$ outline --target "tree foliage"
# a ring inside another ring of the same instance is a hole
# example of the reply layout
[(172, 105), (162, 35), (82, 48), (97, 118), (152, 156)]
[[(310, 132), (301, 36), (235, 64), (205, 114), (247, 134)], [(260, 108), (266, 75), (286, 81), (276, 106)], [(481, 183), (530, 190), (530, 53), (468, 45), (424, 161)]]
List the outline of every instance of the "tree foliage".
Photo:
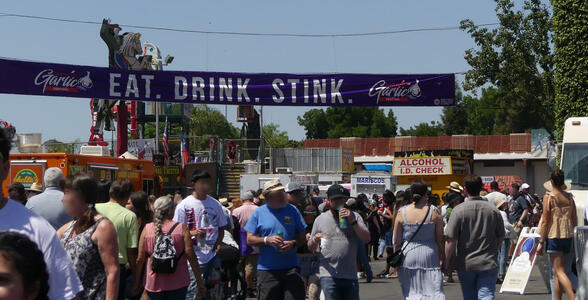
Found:
[(197, 147), (193, 150), (209, 150), (209, 140), (211, 136), (214, 136), (225, 139), (236, 139), (240, 137), (240, 130), (238, 129), (229, 122), (221, 112), (209, 106), (202, 104), (204, 105), (196, 105), (193, 109), (192, 114), (192, 118), (190, 122), (190, 135), (201, 137), (201, 138), (192, 139), (190, 143), (190, 147)]
[(442, 117), (441, 115), (443, 133), (446, 135), (467, 134), (478, 135), (486, 135), (493, 134), (496, 122), (500, 122), (503, 115), (503, 110), (498, 109), (499, 103), (499, 93), (497, 88), (494, 87), (482, 88), (481, 98), (470, 95), (464, 96), (460, 88), (456, 88), (456, 106), (450, 107), (444, 107)]
[(305, 113), (302, 117), (298, 117), (298, 124), (305, 128), (307, 139), (318, 139), (348, 137), (392, 137), (396, 135), (398, 124), (396, 118), (391, 110), (386, 114), (383, 110), (376, 107), (330, 107), (325, 110), (321, 109), (313, 109)]
[(272, 123), (270, 123), (263, 126), (263, 135), (266, 142), (266, 148), (270, 147), (275, 148), (294, 148), (299, 147), (301, 143), (296, 141), (290, 140), (290, 139), (286, 131), (279, 130), (279, 125)]
[(560, 138), (563, 133), (563, 126), (566, 119), (573, 116), (588, 116), (588, 0), (553, 0), (553, 22), (555, 49), (555, 64), (556, 68), (555, 79), (555, 113), (556, 127)]
[(407, 129), (401, 128), (400, 131), (401, 136), (414, 136), (418, 137), (435, 136), (439, 136), (443, 135), (443, 124), (435, 121), (431, 121), (430, 123), (423, 122), (411, 127)]
[(545, 128), (549, 130), (553, 128), (554, 89), (553, 82), (553, 55), (551, 47), (552, 35), (550, 30), (551, 22), (551, 16), (547, 7), (538, 0), (525, 0), (520, 10), (516, 10), (512, 0), (495, 0), (497, 16), (500, 24), (498, 28), (492, 29), (476, 26), (472, 20), (462, 20), (461, 26), (473, 39), (478, 49), (466, 50), (465, 59), (472, 68), (466, 73), (464, 87), (467, 91), (472, 91), (489, 85), (496, 87), (495, 94), (500, 112), (496, 116), (492, 132), (496, 134), (505, 134), (513, 132), (522, 132), (534, 128)]

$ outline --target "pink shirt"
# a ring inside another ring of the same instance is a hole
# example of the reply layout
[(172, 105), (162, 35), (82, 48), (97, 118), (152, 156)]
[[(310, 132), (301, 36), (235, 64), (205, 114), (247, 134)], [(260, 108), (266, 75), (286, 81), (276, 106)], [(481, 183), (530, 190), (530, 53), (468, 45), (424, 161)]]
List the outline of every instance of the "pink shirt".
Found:
[[(153, 253), (155, 236), (154, 235), (154, 223), (150, 223), (145, 226), (145, 250), (149, 256), (146, 265), (144, 286), (147, 291), (152, 292), (170, 291), (182, 288), (189, 285), (189, 275), (186, 255), (184, 253), (178, 263), (175, 273), (171, 274), (158, 274), (153, 272), (151, 268), (151, 256)], [(182, 231), (182, 224), (179, 224), (174, 230), (171, 235), (176, 249), (176, 256), (178, 256), (185, 251), (184, 239)], [(162, 232), (167, 233), (176, 222), (170, 221), (162, 226)]]
[(251, 217), (253, 213), (253, 212), (258, 206), (253, 203), (248, 201), (249, 202), (244, 202), (243, 205), (233, 210), (232, 215), (234, 215), (239, 220), (240, 226), (243, 229)]
[[(252, 202), (248, 201), (243, 203), (243, 205), (233, 210), (232, 215), (236, 217), (239, 221), (241, 230), (245, 230), (244, 229), (247, 223), (251, 217), (254, 211), (254, 210), (258, 208), (259, 207)], [(259, 250), (257, 247), (253, 247), (252, 246), (253, 250), (252, 254), (258, 254)]]

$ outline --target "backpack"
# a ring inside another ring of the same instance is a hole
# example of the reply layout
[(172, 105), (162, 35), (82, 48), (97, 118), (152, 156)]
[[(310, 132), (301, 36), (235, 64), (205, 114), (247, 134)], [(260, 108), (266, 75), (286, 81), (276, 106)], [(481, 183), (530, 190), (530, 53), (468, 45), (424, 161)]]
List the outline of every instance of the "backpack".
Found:
[(178, 261), (184, 255), (184, 250), (176, 259), (176, 251), (173, 239), (172, 240), (171, 234), (180, 223), (175, 223), (172, 227), (168, 233), (163, 233), (159, 236), (155, 240), (153, 253), (151, 259), (151, 267), (154, 273), (167, 274), (174, 273), (176, 269)]

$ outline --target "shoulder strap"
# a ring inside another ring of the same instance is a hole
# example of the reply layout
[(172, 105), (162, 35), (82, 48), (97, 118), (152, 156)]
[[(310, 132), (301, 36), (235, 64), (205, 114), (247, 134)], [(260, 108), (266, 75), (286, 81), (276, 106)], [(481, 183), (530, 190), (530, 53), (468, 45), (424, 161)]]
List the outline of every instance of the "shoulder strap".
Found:
[(432, 218), (432, 212), (430, 210), (431, 205), (429, 205), (429, 209), (427, 213), (428, 217), (428, 221), (426, 222), (430, 223)]
[(92, 232), (94, 232), (97, 228), (100, 222), (104, 220), (105, 219), (107, 218), (104, 217), (103, 217), (99, 218), (99, 219), (95, 221), (94, 225), (92, 227)]
[(419, 225), (416, 231), (415, 232), (408, 241), (407, 244), (406, 242), (402, 248), (403, 251), (409, 243), (410, 243), (420, 230), (422, 226), (427, 218), (430, 211), (431, 207), (429, 204), (428, 207), (427, 213)]
[(178, 222), (176, 222), (171, 228), (168, 232), (168, 235), (172, 235), (171, 234), (180, 223)]
[(407, 223), (405, 213), (405, 207), (401, 207), (400, 210), (403, 218), (403, 222), (406, 224)]

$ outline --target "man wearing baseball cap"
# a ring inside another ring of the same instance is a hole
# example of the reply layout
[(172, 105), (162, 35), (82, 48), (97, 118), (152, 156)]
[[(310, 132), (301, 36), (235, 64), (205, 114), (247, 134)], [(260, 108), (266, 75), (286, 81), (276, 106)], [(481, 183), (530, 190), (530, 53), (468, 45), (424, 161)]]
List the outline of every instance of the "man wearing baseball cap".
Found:
[(297, 245), (301, 245), (306, 241), (305, 230), (307, 226), (297, 208), (286, 201), (284, 187), (278, 179), (265, 182), (263, 190), (266, 204), (256, 209), (245, 226), (247, 233), (247, 245), (259, 247), (259, 258), (257, 266), (258, 300), (282, 299), (291, 300), (305, 300), (305, 289), (303, 280), (298, 271), (299, 262), (296, 253)]
[(350, 194), (340, 185), (332, 185), (327, 192), (327, 196), (329, 203), (329, 211), (318, 216), (314, 223), (308, 244), (309, 249), (313, 251), (320, 247), (320, 272), (321, 286), (326, 300), (353, 299), (359, 299), (359, 287), (357, 277), (357, 248), (360, 240), (364, 243), (370, 242), (370, 234), (360, 215), (343, 207)]
[(289, 203), (295, 206), (300, 210), (304, 203), (304, 202), (306, 195), (304, 188), (300, 183), (290, 181), (286, 186), (285, 190), (288, 203)]

